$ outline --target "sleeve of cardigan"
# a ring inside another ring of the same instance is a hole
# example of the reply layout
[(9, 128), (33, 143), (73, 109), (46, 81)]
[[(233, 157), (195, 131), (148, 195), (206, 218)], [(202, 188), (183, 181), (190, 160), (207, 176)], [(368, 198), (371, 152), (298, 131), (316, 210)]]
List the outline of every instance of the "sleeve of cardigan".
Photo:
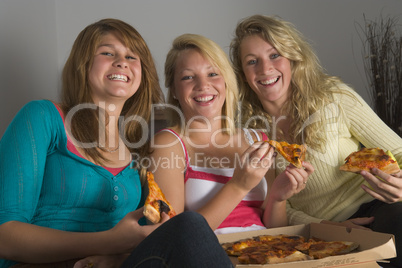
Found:
[(307, 224), (312, 223), (320, 223), (323, 219), (318, 218), (311, 216), (300, 210), (297, 210), (293, 208), (292, 207), (287, 200), (286, 205), (286, 207), (289, 220), (289, 225)]
[(400, 167), (402, 167), (402, 138), (398, 135), (383, 121), (379, 117), (363, 99), (356, 93), (349, 88), (349, 92), (355, 97), (353, 98), (345, 93), (341, 97), (341, 101), (345, 116), (348, 121), (349, 129), (353, 136), (362, 143), (366, 147), (371, 148), (375, 148), (377, 147), (385, 150), (390, 150), (397, 160)]
[(7, 129), (0, 142), (0, 224), (13, 220), (27, 222), (33, 217), (40, 194), (47, 154), (52, 139), (51, 130), (51, 117), (49, 113), (49, 109), (51, 102), (39, 101), (32, 101), (24, 106), (17, 114)]
[[(341, 120), (345, 120), (345, 123), (351, 135), (351, 139), (355, 139), (362, 143), (365, 147), (378, 147), (386, 150), (390, 150), (394, 155), (398, 162), (400, 167), (402, 167), (402, 139), (380, 119), (376, 113), (371, 108), (358, 94), (346, 85), (340, 85), (341, 88), (347, 92), (343, 94), (335, 94), (335, 100), (341, 109)], [(296, 210), (287, 202), (287, 207), (288, 215), (292, 220), (292, 224), (297, 224), (315, 222), (321, 222), (323, 219), (318, 218), (313, 215), (309, 215), (302, 211)], [(325, 168), (325, 166), (315, 166), (316, 169), (320, 168)], [(333, 174), (333, 172), (329, 172), (328, 174)]]

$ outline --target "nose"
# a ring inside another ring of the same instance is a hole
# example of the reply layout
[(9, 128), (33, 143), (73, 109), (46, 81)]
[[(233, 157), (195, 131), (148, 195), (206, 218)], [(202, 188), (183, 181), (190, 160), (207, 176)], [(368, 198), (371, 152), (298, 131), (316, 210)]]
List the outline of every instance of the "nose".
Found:
[(197, 90), (202, 90), (208, 88), (210, 85), (210, 83), (208, 79), (204, 77), (198, 77), (197, 80)]
[(268, 73), (273, 70), (273, 65), (271, 61), (269, 60), (265, 60), (260, 63), (260, 72), (263, 73)]
[(116, 58), (113, 64), (115, 67), (122, 68), (127, 68), (128, 66), (127, 61), (125, 57), (116, 57)]

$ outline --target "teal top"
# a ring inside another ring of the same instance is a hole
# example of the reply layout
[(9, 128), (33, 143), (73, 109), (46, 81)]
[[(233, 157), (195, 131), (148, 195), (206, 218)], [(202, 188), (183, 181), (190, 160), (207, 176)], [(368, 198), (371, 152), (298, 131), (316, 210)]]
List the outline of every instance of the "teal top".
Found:
[[(83, 158), (78, 156), (67, 149), (67, 138), (62, 117), (53, 103), (47, 100), (31, 101), (20, 110), (7, 129), (0, 142), (0, 224), (10, 221), (18, 221), (61, 230), (76, 232), (90, 232), (103, 231), (111, 228), (116, 224), (129, 212), (137, 209), (141, 201), (141, 184), (138, 171), (128, 166), (115, 176), (110, 171)], [(0, 260), (0, 267), (7, 267), (5, 263)]]

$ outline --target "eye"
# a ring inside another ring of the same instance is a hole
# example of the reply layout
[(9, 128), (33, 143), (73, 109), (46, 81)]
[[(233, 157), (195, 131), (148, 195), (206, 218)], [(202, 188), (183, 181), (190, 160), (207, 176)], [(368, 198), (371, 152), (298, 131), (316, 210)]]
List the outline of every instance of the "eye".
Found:
[(253, 65), (257, 63), (257, 60), (256, 59), (252, 59), (252, 60), (247, 61), (247, 65)]
[(218, 73), (212, 72), (213, 73), (209, 73), (208, 76), (210, 77), (214, 77), (220, 75)]
[(275, 53), (271, 55), (270, 56), (271, 59), (275, 59), (281, 56), (279, 55), (281, 54)]
[(189, 80), (193, 78), (193, 76), (188, 76), (190, 75), (186, 76), (183, 76), (181, 80)]
[(109, 52), (102, 52), (99, 54), (103, 55), (108, 56), (113, 56), (113, 54)]
[(129, 55), (124, 58), (131, 60), (135, 60), (139, 58), (135, 55), (133, 56)]

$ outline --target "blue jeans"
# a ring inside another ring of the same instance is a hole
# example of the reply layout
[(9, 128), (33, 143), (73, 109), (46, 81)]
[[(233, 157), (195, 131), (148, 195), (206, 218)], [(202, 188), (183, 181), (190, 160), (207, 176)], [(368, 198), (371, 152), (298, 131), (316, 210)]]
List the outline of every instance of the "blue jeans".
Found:
[(398, 256), (389, 260), (391, 265), (384, 265), (384, 267), (402, 267), (402, 202), (397, 202), (392, 204), (388, 204), (380, 201), (376, 199), (368, 203), (362, 204), (358, 211), (353, 215), (349, 218), (365, 217), (369, 217), (374, 216), (375, 218), (373, 222), (370, 225), (366, 226), (374, 231), (392, 234), (395, 236), (395, 240), (397, 255)]
[(184, 212), (174, 217), (162, 225), (150, 234), (131, 254), (126, 260), (121, 267), (123, 268), (146, 267), (167, 267), (174, 268), (178, 267), (195, 268), (209, 268), (216, 267), (218, 268), (233, 267), (232, 263), (218, 241), (216, 236), (209, 226), (205, 219), (199, 214), (195, 212)]

